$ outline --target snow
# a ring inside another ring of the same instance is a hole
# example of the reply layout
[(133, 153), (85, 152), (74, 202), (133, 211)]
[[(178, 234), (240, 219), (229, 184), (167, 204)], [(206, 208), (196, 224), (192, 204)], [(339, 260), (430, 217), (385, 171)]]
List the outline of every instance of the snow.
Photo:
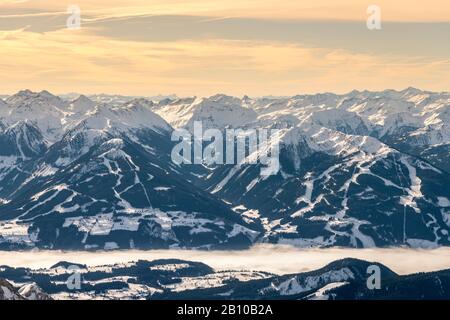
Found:
[(415, 199), (421, 198), (424, 196), (421, 192), (421, 181), (416, 172), (416, 168), (412, 166), (409, 162), (407, 158), (403, 157), (402, 156), (401, 161), (407, 168), (409, 173), (409, 178), (411, 183), (410, 188), (407, 189), (408, 195), (400, 197), (400, 203), (406, 206), (408, 206), (414, 209), (416, 213), (420, 213), (420, 210), (417, 205)]
[(262, 178), (255, 178), (255, 179), (251, 181), (249, 185), (247, 185), (246, 190), (248, 192), (252, 190), (257, 184), (261, 179)]
[(119, 247), (116, 242), (106, 242), (104, 246), (104, 249), (107, 250), (112, 250), (119, 249)]
[(114, 224), (113, 222), (113, 218), (112, 214), (100, 214), (95, 216), (87, 217), (76, 217), (66, 218), (63, 227), (66, 228), (72, 225), (76, 226), (80, 232), (84, 232), (93, 235), (108, 235), (113, 228)]
[(181, 282), (173, 284), (167, 285), (166, 284), (166, 288), (174, 292), (180, 292), (188, 290), (196, 289), (209, 288), (215, 288), (223, 286), (231, 280), (236, 279), (243, 282), (254, 280), (269, 278), (270, 274), (261, 272), (245, 271), (224, 271), (222, 272), (218, 272), (213, 274), (209, 274), (201, 277), (182, 277)]
[(33, 246), (35, 241), (34, 234), (28, 232), (28, 228), (30, 227), (30, 223), (24, 223), (17, 220), (11, 220), (7, 221), (0, 221), (0, 243), (5, 242), (21, 244), (24, 244), (29, 246)]
[(320, 236), (312, 239), (300, 238), (285, 238), (281, 237), (278, 242), (278, 244), (283, 245), (290, 245), (294, 246), (298, 248), (313, 248), (322, 246), (325, 242), (325, 241), (324, 237)]
[(300, 279), (296, 277), (293, 277), (277, 285), (272, 283), (272, 285), (262, 290), (274, 290), (278, 291), (280, 295), (285, 296), (294, 295), (313, 290), (321, 287), (331, 282), (342, 282), (354, 279), (354, 276), (351, 270), (347, 268), (343, 268), (339, 270), (334, 270), (321, 274), (317, 276), (308, 276), (304, 279)]
[[(419, 214), (425, 201), (438, 207), (436, 220), (428, 226), (434, 229), (440, 224), (442, 233), (450, 222), (449, 213), (450, 201), (447, 195), (427, 197), (426, 174), (444, 173), (429, 164), (401, 154), (377, 139), (405, 129), (412, 130), (406, 138), (415, 146), (447, 146), (450, 142), (450, 95), (445, 93), (439, 94), (409, 89), (399, 92), (390, 90), (382, 92), (355, 91), (345, 95), (324, 94), (274, 98), (236, 98), (220, 94), (211, 97), (175, 99), (156, 102), (144, 98), (100, 96), (88, 98), (82, 95), (74, 100), (66, 101), (45, 91), (40, 92), (22, 91), (0, 102), (3, 130), (23, 134), (26, 146), (20, 143), (21, 139), (16, 135), (16, 156), (0, 156), (0, 178), (11, 172), (17, 171), (16, 179), (27, 172), (23, 171), (27, 145), (37, 152), (40, 143), (51, 148), (58, 141), (64, 143), (63, 152), (55, 157), (53, 163), (43, 162), (29, 174), (19, 189), (35, 179), (54, 177), (68, 165), (89, 151), (92, 145), (101, 145), (97, 156), (102, 170), (116, 182), (113, 192), (125, 216), (115, 217), (112, 212), (101, 212), (94, 216), (85, 216), (79, 212), (87, 207), (69, 204), (80, 194), (73, 186), (60, 183), (40, 189), (31, 197), (32, 205), (21, 217), (23, 219), (49, 204), (57, 197), (63, 199), (51, 209), (65, 219), (64, 228), (73, 225), (85, 234), (85, 242), (89, 235), (109, 235), (111, 231), (120, 230), (135, 232), (139, 227), (139, 220), (145, 214), (163, 227), (161, 237), (178, 241), (171, 230), (174, 226), (189, 225), (191, 234), (207, 233), (213, 231), (206, 225), (212, 223), (223, 227), (221, 220), (200, 219), (196, 213), (166, 212), (155, 209), (147, 192), (170, 192), (173, 187), (160, 184), (146, 189), (147, 182), (155, 178), (136, 165), (133, 158), (126, 150), (126, 141), (139, 142), (135, 130), (148, 129), (161, 134), (169, 133), (173, 127), (189, 128), (195, 120), (204, 120), (204, 128), (280, 128), (281, 135), (272, 139), (271, 143), (280, 142), (282, 146), (292, 151), (292, 160), (295, 170), (302, 169), (302, 159), (314, 152), (323, 153), (344, 161), (319, 173), (310, 172), (297, 182), (304, 192), (295, 199), (295, 205), (303, 205), (288, 218), (306, 217), (328, 198), (327, 192), (318, 192), (322, 186), (332, 183), (337, 170), (352, 170), (352, 174), (338, 191), (340, 199), (335, 214), (312, 217), (310, 221), (324, 221), (327, 231), (332, 232), (331, 241), (318, 237), (311, 239), (290, 237), (297, 232), (296, 226), (276, 216), (269, 219), (257, 210), (242, 206), (233, 208), (248, 222), (260, 220), (267, 233), (290, 233), (289, 239), (280, 237), (280, 243), (290, 243), (305, 247), (320, 245), (332, 245), (338, 236), (348, 236), (353, 245), (375, 246), (374, 240), (360, 231), (368, 221), (352, 218), (349, 207), (352, 187), (358, 184), (358, 178), (366, 174), (378, 178), (387, 186), (397, 189), (403, 193), (398, 199), (399, 203)], [(29, 225), (10, 220), (0, 223), (0, 241), (26, 243), (33, 246), (33, 235), (27, 235)], [(400, 183), (372, 172), (370, 166), (377, 161), (387, 159), (388, 155), (395, 155), (399, 175), (404, 173)], [(219, 197), (221, 192), (228, 190), (232, 181), (248, 173), (246, 166), (240, 164), (230, 169), (210, 190)], [(134, 188), (146, 196), (145, 208), (134, 208), (123, 193)], [(244, 186), (244, 192), (257, 192), (264, 178), (257, 176), (248, 180)], [(257, 234), (235, 224), (230, 235), (244, 234), (253, 239), (258, 239)], [(32, 141), (22, 130), (34, 128), (43, 136), (41, 141)], [(117, 165), (125, 160), (131, 170), (131, 180)], [(436, 245), (415, 239), (409, 239), (409, 243), (420, 247)], [(271, 191), (275, 197), (283, 198), (285, 190), (281, 187)], [(375, 197), (374, 191), (358, 195), (362, 201)], [(296, 176), (280, 170), (280, 178), (286, 180)], [(151, 153), (157, 154), (156, 146), (141, 146)], [(124, 190), (119, 186), (126, 180), (132, 181)], [(81, 183), (87, 183), (100, 176), (92, 175)], [(0, 203), (9, 204), (10, 199), (6, 196)], [(91, 204), (102, 199), (91, 199)], [(393, 213), (386, 211), (384, 218)], [(148, 164), (160, 168), (156, 163)]]
[(233, 227), (233, 229), (228, 233), (228, 237), (231, 238), (238, 235), (242, 234), (248, 236), (248, 238), (252, 240), (253, 241), (258, 237), (259, 233), (260, 232), (255, 231), (245, 227), (238, 224), (234, 224)]
[(217, 294), (219, 296), (226, 297), (231, 296), (234, 292), (233, 288), (232, 290), (230, 290), (226, 292)]
[(63, 130), (62, 121), (66, 115), (64, 111), (67, 107), (67, 103), (46, 91), (43, 91), (36, 93), (29, 91), (22, 91), (14, 95), (9, 97), (6, 101), (10, 107), (12, 107), (7, 118), (7, 123), (12, 124), (26, 120), (34, 122), (48, 140), (54, 142), (62, 136)]
[(26, 284), (19, 289), (19, 294), (23, 297), (28, 300), (39, 300), (45, 295), (43, 291), (35, 284)]
[(112, 130), (129, 131), (133, 129), (146, 128), (159, 132), (170, 130), (170, 125), (158, 115), (151, 111), (144, 101), (138, 100), (134, 100), (121, 106), (97, 105), (88, 111), (83, 115), (71, 121), (70, 127), (82, 127), (85, 129), (99, 130), (104, 132)]
[(348, 282), (334, 282), (326, 285), (307, 297), (306, 299), (311, 300), (329, 300), (330, 298), (330, 294), (327, 294), (328, 292), (329, 291), (346, 285), (350, 283)]
[[(153, 221), (157, 223), (161, 226), (161, 233), (152, 235), (166, 240), (170, 239), (178, 241), (175, 236), (172, 230), (175, 227), (189, 227), (190, 234), (207, 233), (214, 232), (207, 225), (213, 224), (220, 228), (225, 228), (224, 222), (218, 219), (212, 220), (197, 217), (197, 213), (189, 213), (177, 211), (172, 211), (164, 212), (158, 209), (141, 209), (130, 207), (123, 212), (130, 214), (127, 216), (119, 216), (115, 217), (112, 213), (104, 214), (99, 214), (92, 216), (82, 216), (66, 218), (62, 228), (67, 228), (73, 225), (81, 232), (87, 235), (104, 236), (110, 235), (111, 231), (122, 230), (136, 232), (143, 218), (148, 221)], [(233, 229), (228, 233), (229, 237), (233, 237), (237, 235), (242, 234), (254, 240), (259, 234), (259, 233), (237, 224), (233, 224)]]
[(4, 300), (16, 300), (16, 295), (8, 288), (4, 286), (0, 286), (0, 291), (2, 291), (3, 296)]
[(359, 128), (368, 126), (361, 117), (359, 117), (356, 113), (343, 110), (339, 109), (326, 109), (328, 110), (317, 111), (312, 114), (311, 120), (315, 123), (331, 129), (337, 130), (340, 127), (349, 128), (352, 132), (356, 132)]
[(169, 187), (155, 187), (154, 190), (157, 191), (168, 191), (172, 189)]
[(444, 197), (438, 197), (438, 206), (441, 207), (450, 207), (450, 200), (448, 198)]
[(92, 109), (98, 104), (87, 97), (83, 95), (80, 95), (79, 97), (71, 102), (69, 108), (72, 112), (80, 114), (83, 114)]
[(209, 98), (198, 99), (194, 103), (194, 110), (189, 120), (185, 125), (192, 133), (195, 120), (196, 121), (202, 121), (203, 130), (211, 129), (209, 128), (223, 129), (227, 127), (236, 128), (240, 128), (248, 124), (257, 119), (257, 113), (252, 109), (244, 107), (240, 99), (220, 94)]
[(410, 246), (414, 248), (429, 249), (434, 249), (438, 247), (437, 243), (432, 241), (421, 239), (417, 239), (409, 238), (408, 237), (407, 242)]
[(260, 219), (260, 215), (259, 210), (253, 209), (249, 209), (243, 205), (240, 205), (233, 208), (231, 209), (234, 211), (240, 214), (241, 217), (248, 223), (250, 223), (256, 220)]
[(17, 157), (13, 156), (0, 156), (0, 170), (3, 169), (12, 167), (17, 161)]
[(191, 118), (193, 113), (198, 106), (199, 101), (196, 101), (196, 98), (189, 98), (187, 99), (180, 99), (169, 104), (158, 105), (151, 107), (153, 111), (165, 119), (169, 124), (175, 128), (181, 128), (185, 126)]
[[(450, 210), (447, 210), (441, 209), (441, 213), (443, 221), (447, 224), (446, 225), (450, 227)], [(442, 232), (446, 233), (448, 236), (449, 232), (446, 230), (442, 230)], [(449, 238), (450, 240), (450, 235)]]
[(230, 170), (225, 178), (217, 184), (211, 192), (213, 194), (217, 193), (222, 190), (225, 186), (238, 171), (239, 171), (240, 167), (238, 164), (237, 166), (235, 166)]
[[(67, 185), (65, 184), (60, 184), (62, 185), (57, 185), (50, 188), (44, 190), (38, 193), (31, 197), (31, 200), (36, 201), (37, 203), (33, 205), (33, 206), (18, 217), (19, 219), (25, 217), (31, 212), (40, 206), (45, 205), (50, 202), (59, 195), (62, 191), (66, 191), (69, 190)], [(45, 195), (47, 195), (47, 193), (51, 193), (51, 195), (47, 197), (44, 201), (38, 201), (39, 199)], [(44, 214), (39, 215), (42, 216), (48, 214), (48, 213)]]
[(154, 270), (163, 271), (176, 271), (181, 269), (185, 269), (190, 267), (190, 265), (185, 263), (180, 263), (176, 264), (163, 264), (150, 267), (150, 270), (156, 271)]

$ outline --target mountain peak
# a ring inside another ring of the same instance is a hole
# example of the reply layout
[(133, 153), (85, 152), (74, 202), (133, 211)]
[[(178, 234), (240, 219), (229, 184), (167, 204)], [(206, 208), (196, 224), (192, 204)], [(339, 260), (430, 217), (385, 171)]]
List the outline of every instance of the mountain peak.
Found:
[(50, 98), (56, 97), (56, 96), (52, 94), (48, 91), (47, 90), (43, 90), (38, 93), (38, 94), (43, 97)]
[(125, 108), (133, 109), (146, 108), (148, 109), (154, 105), (153, 101), (143, 98), (136, 98), (125, 104), (124, 105)]
[(71, 102), (71, 107), (73, 111), (78, 112), (85, 112), (95, 107), (96, 105), (96, 103), (84, 95), (80, 95), (80, 96)]
[(14, 95), (21, 96), (31, 96), (36, 94), (36, 92), (34, 92), (28, 89), (23, 89), (25, 90), (21, 90)]
[(7, 280), (1, 279), (0, 280), (0, 300), (24, 300), (24, 298), (18, 293), (16, 288), (9, 282)]
[(8, 107), (8, 105), (4, 100), (0, 98), (0, 108), (4, 108)]
[(223, 94), (217, 94), (205, 99), (207, 101), (223, 104), (229, 104), (233, 103), (240, 104), (241, 102), (242, 101), (238, 98), (231, 96)]
[(19, 100), (21, 101), (35, 97), (38, 94), (28, 89), (24, 89), (26, 90), (21, 90), (16, 93), (13, 95), (10, 96), (5, 100), (10, 103), (14, 103)]
[(103, 105), (97, 105), (86, 113), (87, 118), (83, 118), (82, 123), (90, 129), (107, 130), (108, 128), (121, 129), (127, 129), (150, 128), (157, 131), (161, 129), (165, 131), (170, 131), (171, 127), (164, 119), (150, 109), (151, 101), (143, 99), (137, 99), (119, 106)]
[(37, 285), (33, 283), (31, 284), (26, 284), (19, 289), (19, 294), (24, 298), (27, 300), (52, 300), (52, 298), (47, 294)]
[(56, 96), (45, 90), (38, 92), (34, 92), (30, 90), (26, 89), (27, 90), (22, 90), (15, 94), (7, 98), (6, 102), (13, 107), (18, 107), (34, 105), (40, 105), (45, 104), (54, 106), (59, 108), (65, 106), (66, 104), (62, 99)]
[(240, 128), (256, 120), (258, 116), (254, 110), (246, 107), (239, 98), (229, 96), (220, 94), (211, 97), (200, 99), (194, 103), (196, 106), (191, 118), (186, 125), (189, 130), (193, 131), (193, 125), (195, 121), (202, 121), (204, 128), (211, 128), (222, 129), (227, 127)]
[(69, 269), (72, 267), (76, 267), (80, 269), (87, 269), (87, 266), (83, 264), (81, 264), (65, 261), (61, 261), (51, 266), (50, 269), (54, 269), (59, 268)]
[(86, 96), (82, 94), (77, 97), (79, 98), (74, 99), (73, 102), (81, 101), (86, 102), (90, 101), (93, 102), (92, 100), (91, 100)]
[(401, 91), (402, 92), (420, 93), (423, 92), (423, 91), (417, 88), (411, 86)]
[(38, 97), (47, 98), (53, 98), (58, 97), (45, 90), (43, 90), (39, 92), (35, 92), (28, 89), (24, 89), (19, 91), (15, 94), (9, 97), (10, 98), (18, 97), (25, 98), (34, 98)]

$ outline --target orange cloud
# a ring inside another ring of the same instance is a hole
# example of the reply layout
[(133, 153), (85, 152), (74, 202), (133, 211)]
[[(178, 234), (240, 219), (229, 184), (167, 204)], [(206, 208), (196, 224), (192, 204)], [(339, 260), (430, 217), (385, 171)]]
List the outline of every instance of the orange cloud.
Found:
[[(25, 88), (37, 90), (46, 89), (58, 92), (80, 91), (86, 93), (110, 92), (132, 94), (176, 93), (182, 95), (209, 95), (219, 91), (237, 95), (262, 95), (266, 94), (285, 95), (307, 92), (330, 91), (344, 92), (354, 89), (370, 89), (401, 88), (413, 86), (431, 90), (446, 91), (450, 86), (450, 59), (414, 56), (414, 52), (395, 56), (381, 53), (359, 53), (357, 48), (323, 47), (309, 47), (288, 41), (265, 40), (255, 41), (224, 40), (212, 37), (187, 40), (133, 41), (125, 36), (118, 40), (113, 37), (94, 35), (95, 29), (103, 26), (83, 21), (87, 27), (77, 30), (63, 29), (38, 33), (23, 26), (11, 31), (0, 31), (0, 59), (1, 90), (9, 93)], [(342, 0), (337, 5), (335, 0), (320, 0), (313, 2), (290, 0), (241, 0), (237, 1), (207, 0), (76, 0), (83, 13), (94, 19), (150, 14), (159, 15), (201, 15), (212, 19), (230, 16), (253, 18), (332, 20), (366, 20), (366, 0)], [(450, 2), (446, 0), (428, 0), (426, 7), (403, 0), (392, 1), (378, 0), (377, 4), (382, 8), (382, 19), (398, 21), (449, 21)], [(57, 12), (64, 14), (67, 5), (74, 2), (42, 0), (16, 1), (0, 0), (0, 8), (3, 15), (10, 16), (44, 15)], [(61, 25), (49, 30), (64, 28), (61, 16)], [(158, 31), (164, 37), (164, 30)]]
[(147, 95), (162, 93), (176, 93), (182, 95), (207, 95), (221, 92), (239, 95), (263, 95), (267, 94), (288, 95), (306, 92), (332, 91), (343, 92), (355, 89), (379, 89), (392, 88), (399, 89), (412, 85), (431, 90), (445, 91), (450, 85), (450, 60), (435, 61), (422, 58), (394, 57), (355, 53), (344, 50), (325, 48), (306, 48), (299, 45), (279, 42), (267, 42), (220, 40), (208, 40), (161, 42), (146, 42), (118, 41), (90, 35), (82, 29), (77, 31), (65, 30), (42, 34), (17, 30), (13, 32), (0, 32), (1, 46), (0, 74), (2, 74), (2, 90), (12, 92), (25, 88), (37, 90), (46, 89), (61, 93), (75, 91), (86, 93), (113, 92), (126, 94)]
[(381, 7), (384, 21), (450, 21), (450, 2), (446, 0), (428, 0), (425, 5), (423, 2), (404, 0), (378, 0), (374, 3), (361, 0), (342, 0), (338, 2), (334, 0), (300, 1), (296, 0), (202, 0), (83, 0), (72, 1), (34, 0), (24, 1), (0, 0), (0, 5), (3, 9), (14, 8), (46, 10), (62, 12), (70, 4), (76, 3), (87, 13), (102, 16), (121, 16), (147, 14), (160, 15), (164, 14), (183, 15), (187, 14), (211, 16), (230, 16), (234, 17), (286, 19), (353, 20), (361, 21), (367, 18), (366, 10), (369, 5), (376, 4)]

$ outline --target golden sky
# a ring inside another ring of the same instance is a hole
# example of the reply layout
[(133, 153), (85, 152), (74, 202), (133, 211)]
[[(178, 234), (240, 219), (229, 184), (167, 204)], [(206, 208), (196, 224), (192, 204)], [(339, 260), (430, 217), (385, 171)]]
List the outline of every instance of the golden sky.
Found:
[[(174, 94), (182, 95), (210, 95), (220, 92), (236, 95), (288, 95), (326, 91), (343, 92), (355, 89), (400, 89), (411, 86), (438, 91), (450, 91), (450, 0), (408, 1), (319, 0), (313, 1), (287, 0), (156, 0), (82, 0), (62, 1), (32, 0), (0, 0), (0, 93), (11, 93), (26, 88), (34, 90), (46, 89), (53, 92), (114, 93), (136, 95)], [(382, 9), (382, 30), (371, 31), (366, 28), (367, 7), (375, 2)], [(81, 8), (82, 25), (80, 30), (66, 29), (67, 7), (71, 3)]]

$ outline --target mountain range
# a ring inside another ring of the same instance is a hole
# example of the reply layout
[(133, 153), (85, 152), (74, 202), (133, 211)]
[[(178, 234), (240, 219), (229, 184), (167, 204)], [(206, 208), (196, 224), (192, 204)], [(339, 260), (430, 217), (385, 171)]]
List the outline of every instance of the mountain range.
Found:
[[(378, 300), (382, 299), (395, 300), (447, 300), (450, 294), (450, 270), (404, 275), (399, 275), (384, 265), (356, 259), (346, 259), (335, 261), (320, 269), (296, 274), (278, 275), (258, 271), (240, 270), (216, 271), (204, 263), (173, 259), (169, 260), (141, 261), (108, 265), (88, 266), (62, 261), (49, 268), (39, 269), (0, 267), (0, 278), (9, 280), (0, 280), (0, 300), (65, 300), (116, 299), (149, 300), (274, 300), (278, 299), (289, 300)], [(380, 273), (380, 288), (370, 289), (367, 285), (368, 267), (378, 266)], [(79, 280), (79, 286), (70, 285)]]
[[(137, 248), (142, 249), (166, 248), (239, 249), (263, 242), (289, 244), (301, 247), (379, 247), (404, 246), (427, 248), (450, 246), (450, 93), (438, 93), (409, 88), (402, 91), (387, 90), (380, 92), (356, 91), (340, 95), (331, 93), (275, 98), (238, 98), (220, 94), (211, 97), (163, 98), (157, 100), (116, 96), (80, 96), (72, 100), (49, 93), (24, 90), (0, 100), (0, 249), (6, 250), (39, 248), (84, 250)], [(175, 144), (171, 138), (172, 132), (180, 127), (192, 131), (194, 121), (201, 121), (206, 128), (278, 129), (280, 133), (272, 142), (280, 144), (280, 171), (274, 176), (261, 176), (261, 164), (213, 165), (178, 165), (171, 161), (171, 152)]]

